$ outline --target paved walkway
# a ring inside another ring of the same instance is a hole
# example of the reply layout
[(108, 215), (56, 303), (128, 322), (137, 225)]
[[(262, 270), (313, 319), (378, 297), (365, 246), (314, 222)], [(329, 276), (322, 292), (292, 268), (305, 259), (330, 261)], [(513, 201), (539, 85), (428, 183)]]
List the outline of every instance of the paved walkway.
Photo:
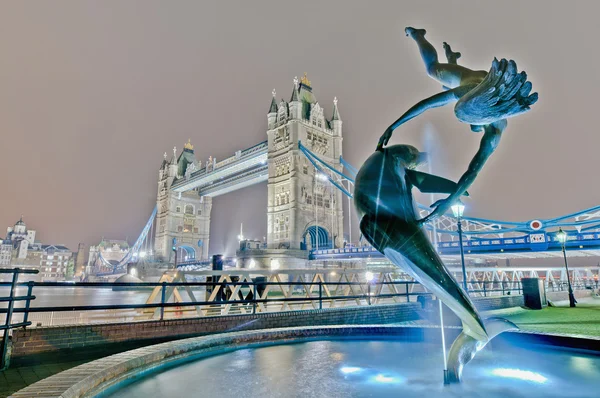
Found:
[(10, 394), (27, 386), (52, 375), (79, 365), (88, 361), (77, 361), (75, 362), (70, 362), (54, 364), (48, 364), (22, 367), (10, 368), (6, 371), (0, 372), (0, 398), (7, 398)]

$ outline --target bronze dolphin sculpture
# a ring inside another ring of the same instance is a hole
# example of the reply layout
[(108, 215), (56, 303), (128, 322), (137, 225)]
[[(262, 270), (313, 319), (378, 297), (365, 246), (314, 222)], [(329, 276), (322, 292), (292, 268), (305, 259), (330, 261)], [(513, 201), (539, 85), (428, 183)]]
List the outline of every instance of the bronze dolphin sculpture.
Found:
[(467, 294), (448, 271), (429, 240), (417, 215), (417, 207), (412, 195), (412, 188), (417, 187), (421, 192), (434, 193), (451, 193), (457, 188), (453, 181), (414, 170), (426, 160), (426, 154), (409, 145), (395, 145), (378, 150), (367, 159), (357, 174), (355, 183), (354, 202), (360, 222), (360, 230), (367, 241), (390, 260), (423, 285), (453, 311), (462, 321), (463, 331), (453, 344), (448, 355), (448, 382), (460, 382), (463, 366), (496, 335), (506, 330), (517, 329), (515, 325), (503, 319), (491, 318), (484, 322)]

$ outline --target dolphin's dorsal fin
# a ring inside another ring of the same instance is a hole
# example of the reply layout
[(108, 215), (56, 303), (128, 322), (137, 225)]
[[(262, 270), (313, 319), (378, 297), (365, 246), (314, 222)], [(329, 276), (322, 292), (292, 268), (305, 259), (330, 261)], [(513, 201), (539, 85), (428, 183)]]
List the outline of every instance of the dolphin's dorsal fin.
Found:
[[(455, 192), (457, 187), (456, 183), (450, 180), (437, 176), (415, 170), (407, 169), (406, 172), (407, 178), (411, 184), (419, 189), (422, 193), (434, 193), (451, 194)], [(469, 196), (469, 193), (465, 191), (464, 196)]]

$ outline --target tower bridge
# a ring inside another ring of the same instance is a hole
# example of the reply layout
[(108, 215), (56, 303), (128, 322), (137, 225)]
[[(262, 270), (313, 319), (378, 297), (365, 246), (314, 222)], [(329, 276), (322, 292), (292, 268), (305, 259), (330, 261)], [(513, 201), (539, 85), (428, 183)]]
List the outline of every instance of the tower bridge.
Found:
[[(211, 157), (204, 162), (197, 159), (190, 140), (179, 154), (175, 147), (169, 160), (166, 152), (159, 168), (156, 208), (127, 256), (117, 265), (112, 265), (114, 274), (125, 272), (127, 263), (149, 256), (164, 262), (202, 265), (208, 263), (212, 198), (258, 183), (267, 182), (267, 241), (252, 250), (238, 252), (238, 267), (270, 268), (274, 258), (278, 259), (278, 268), (284, 260), (292, 268), (308, 261), (373, 259), (384, 257), (368, 245), (353, 245), (344, 240), (344, 230), (351, 231), (351, 224), (359, 221), (348, 216), (346, 229), (342, 204), (345, 196), (350, 198), (356, 170), (342, 156), (342, 123), (337, 98), (333, 99), (330, 117), (326, 117), (325, 108), (316, 100), (311, 83), (305, 75), (301, 80), (294, 79), (289, 101), (277, 99), (274, 89), (267, 115), (267, 140), (246, 149), (236, 151), (232, 156), (219, 161)], [(554, 232), (560, 227), (567, 232), (569, 255), (586, 256), (600, 256), (600, 205), (592, 208), (552, 219), (518, 222), (462, 217), (465, 257), (483, 259), (553, 257), (562, 254)], [(442, 216), (426, 226), (443, 259), (450, 262), (457, 258), (459, 251), (457, 220), (450, 216)], [(429, 213), (429, 207), (418, 205), (422, 217)]]

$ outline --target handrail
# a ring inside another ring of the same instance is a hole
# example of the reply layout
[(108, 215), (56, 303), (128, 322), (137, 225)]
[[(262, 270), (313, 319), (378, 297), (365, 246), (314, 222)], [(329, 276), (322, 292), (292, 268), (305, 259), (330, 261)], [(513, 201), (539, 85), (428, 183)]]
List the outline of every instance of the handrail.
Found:
[[(17, 287), (19, 274), (38, 274), (40, 270), (15, 268), (13, 269), (0, 269), (0, 274), (13, 274), (12, 281), (9, 285), (10, 287), (10, 292), (8, 297), (0, 297), (0, 302), (8, 302), (8, 308), (0, 310), (0, 313), (7, 313), (4, 325), (0, 325), (0, 330), (3, 330), (3, 338), (0, 350), (0, 370), (4, 370), (7, 366), (8, 360), (7, 361), (8, 336), (10, 328), (25, 327), (31, 325), (31, 321), (27, 321), (27, 312), (30, 308), (30, 301), (36, 297), (32, 295), (33, 282), (25, 283), (28, 287), (28, 294), (25, 296), (15, 296), (15, 288)], [(25, 314), (23, 322), (12, 324), (12, 313), (21, 311), (15, 311), (14, 304), (15, 301), (27, 301), (24, 309)]]
[[(11, 312), (20, 313), (59, 312), (72, 311), (107, 310), (159, 308), (194, 306), (241, 304), (267, 304), (271, 302), (313, 302), (318, 301), (321, 307), (323, 301), (365, 299), (369, 302), (381, 298), (405, 297), (409, 302), (411, 296), (432, 295), (428, 292), (413, 292), (408, 289), (408, 285), (420, 285), (415, 281), (342, 282), (299, 282), (236, 281), (228, 282), (210, 281), (212, 282), (152, 282), (130, 283), (90, 282), (75, 283), (61, 282), (37, 282), (17, 283), (13, 286), (47, 287), (162, 287), (162, 290), (175, 287), (218, 287), (225, 288), (231, 286), (251, 287), (252, 298), (245, 297), (239, 289), (236, 295), (242, 299), (209, 301), (167, 302), (162, 298), (160, 303), (138, 304), (63, 306), (13, 308)], [(319, 287), (319, 295), (304, 297), (286, 297), (256, 298), (252, 292), (256, 292), (256, 287), (279, 286), (288, 286)], [(484, 289), (470, 290), (471, 293), (487, 293), (511, 290), (521, 291), (521, 283), (506, 281), (473, 281), (469, 283), (483, 285)], [(322, 296), (323, 286), (356, 286), (367, 287), (369, 292), (365, 294)], [(370, 294), (371, 288), (386, 285), (405, 285), (405, 292), (388, 294), (382, 293)], [(488, 289), (484, 287), (490, 284), (502, 287)], [(0, 314), (7, 313), (8, 309), (0, 309)], [(0, 283), (0, 286), (5, 286), (9, 283)]]

